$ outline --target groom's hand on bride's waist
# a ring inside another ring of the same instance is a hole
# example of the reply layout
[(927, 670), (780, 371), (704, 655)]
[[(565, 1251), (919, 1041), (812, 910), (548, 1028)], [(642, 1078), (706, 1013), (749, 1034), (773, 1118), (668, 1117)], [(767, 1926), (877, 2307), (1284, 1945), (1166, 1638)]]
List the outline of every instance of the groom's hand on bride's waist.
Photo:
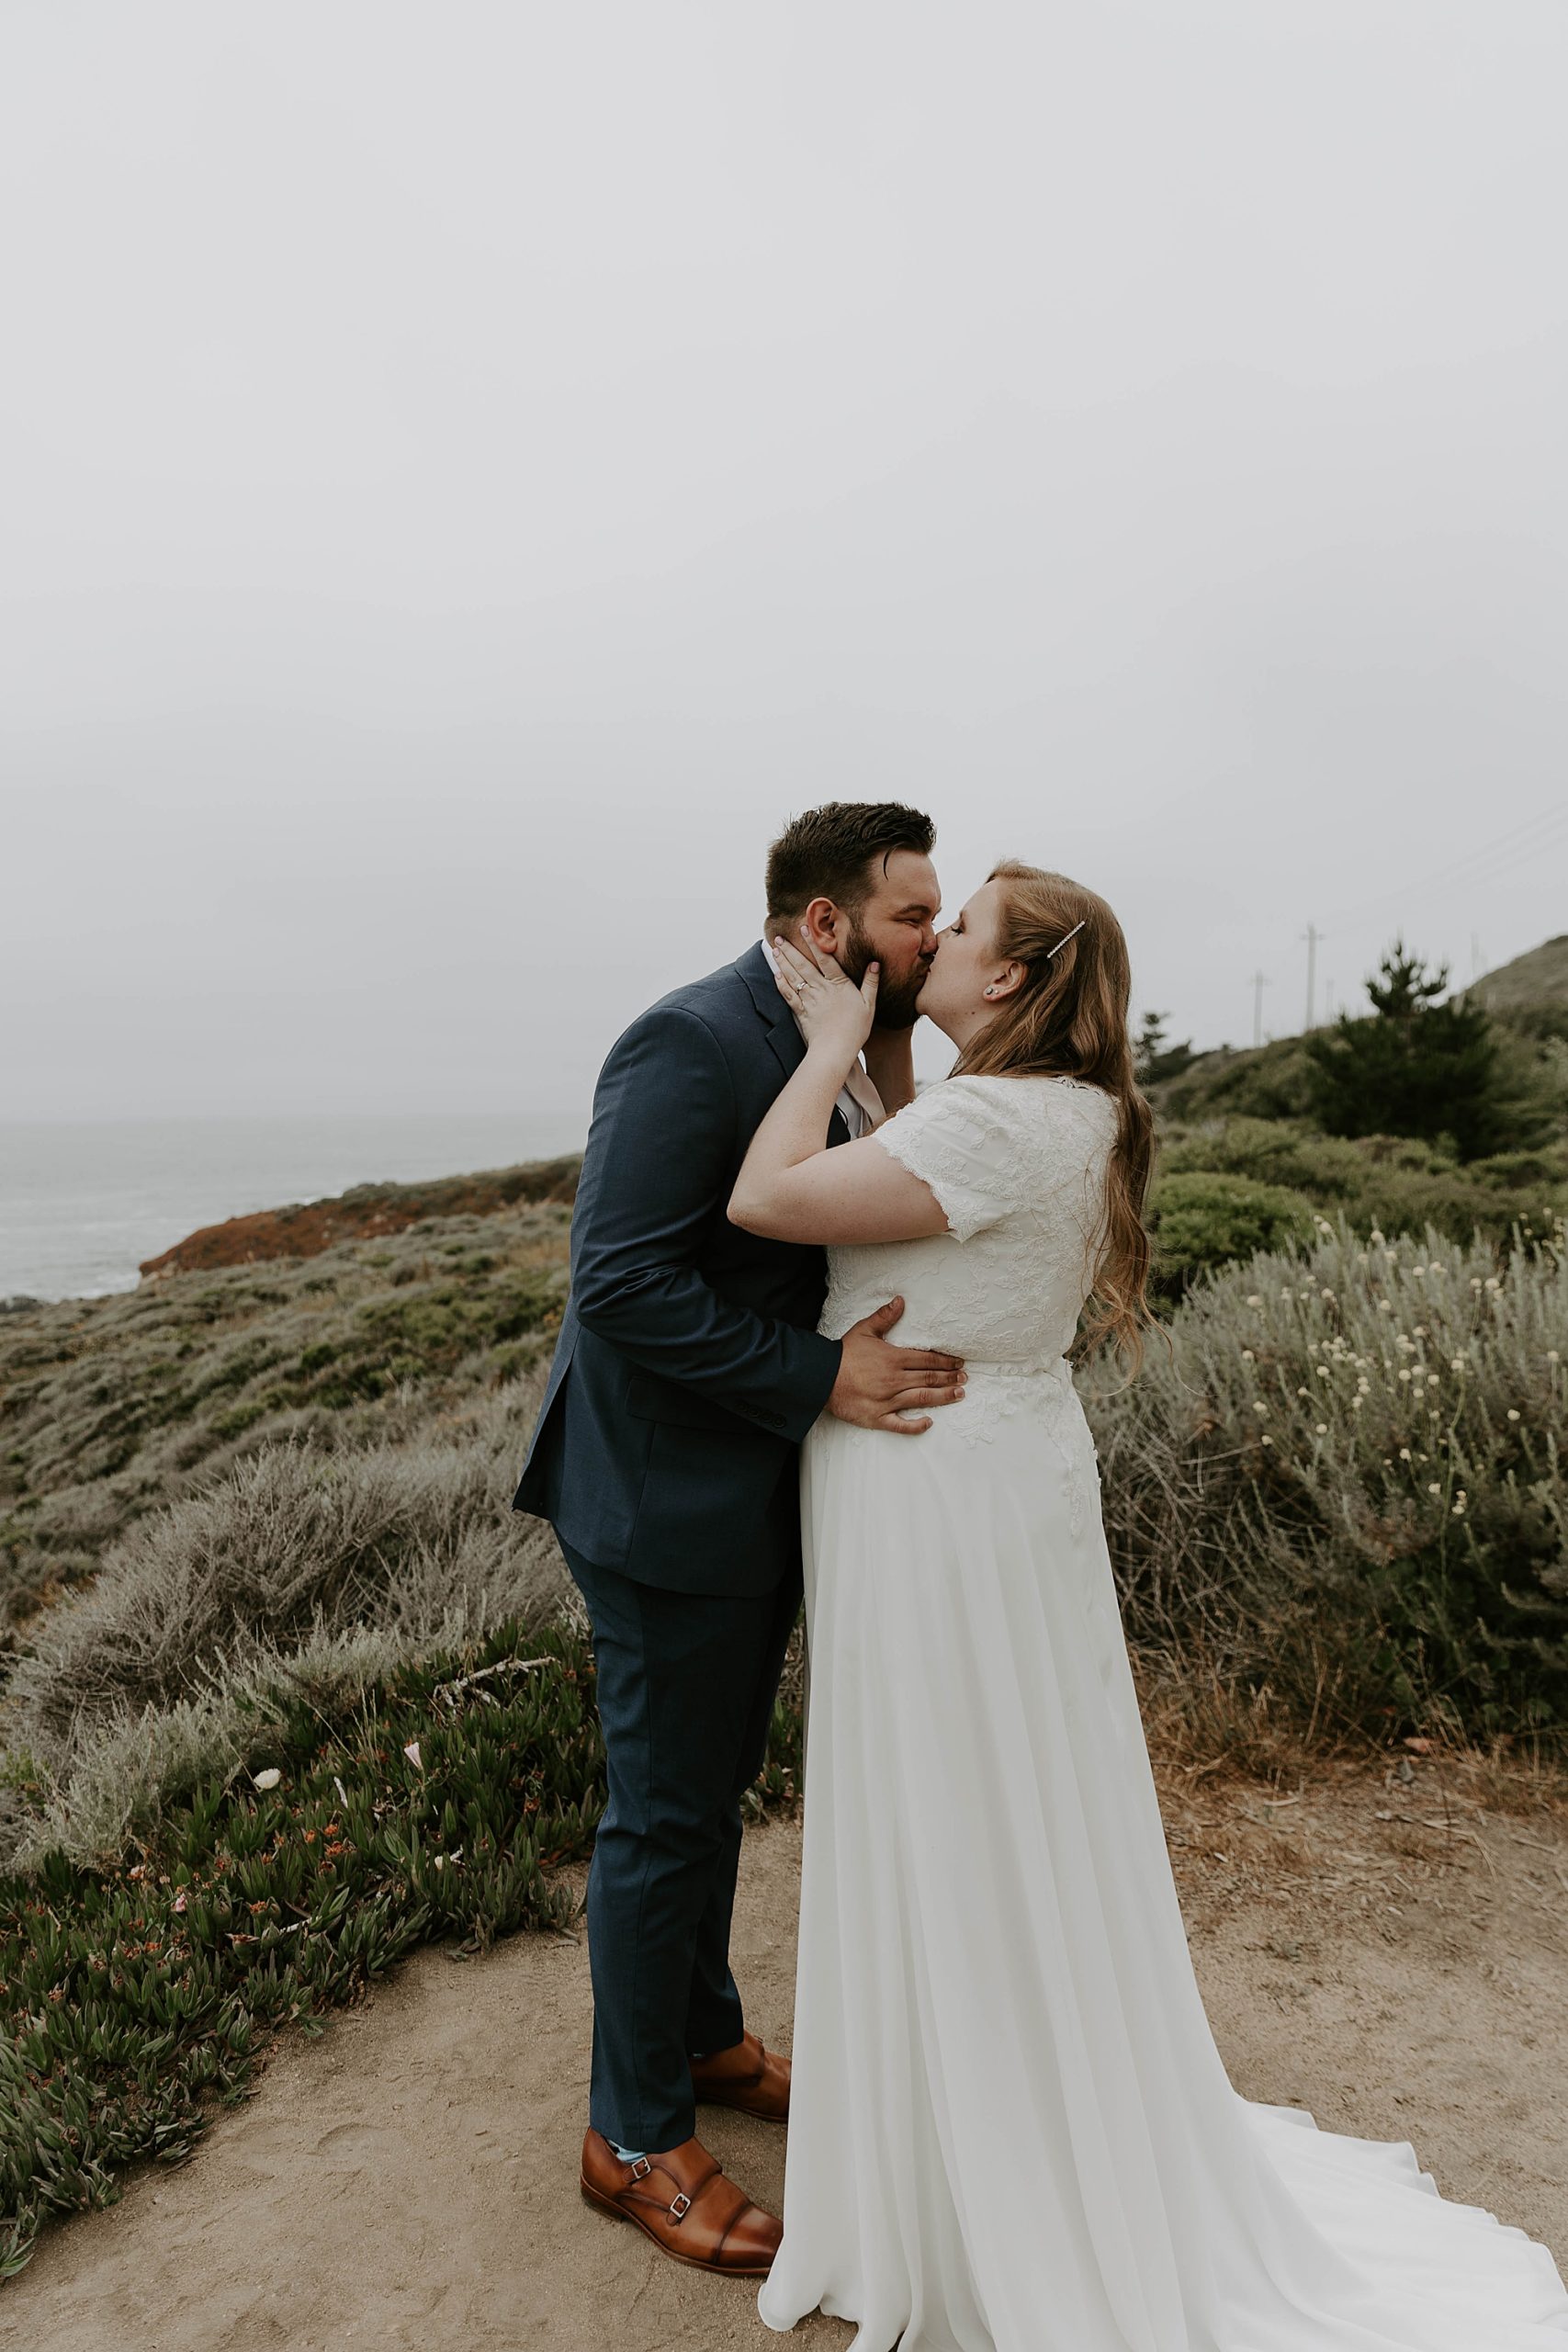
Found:
[(939, 1351), (895, 1346), (884, 1336), (904, 1313), (904, 1299), (896, 1297), (854, 1325), (843, 1335), (839, 1374), (826, 1408), (831, 1414), (851, 1423), (915, 1435), (931, 1427), (930, 1412), (918, 1419), (902, 1418), (908, 1409), (941, 1406), (953, 1401), (964, 1392), (964, 1359)]

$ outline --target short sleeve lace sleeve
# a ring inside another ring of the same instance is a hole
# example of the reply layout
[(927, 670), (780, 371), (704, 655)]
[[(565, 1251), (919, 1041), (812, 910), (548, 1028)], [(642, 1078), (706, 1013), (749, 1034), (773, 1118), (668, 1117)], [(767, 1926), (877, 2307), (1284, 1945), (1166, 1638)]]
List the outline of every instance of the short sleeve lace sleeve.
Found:
[(874, 1132), (874, 1138), (902, 1166), (927, 1183), (945, 1216), (953, 1236), (964, 1242), (1021, 1205), (1029, 1184), (1006, 1081), (957, 1077), (931, 1086)]

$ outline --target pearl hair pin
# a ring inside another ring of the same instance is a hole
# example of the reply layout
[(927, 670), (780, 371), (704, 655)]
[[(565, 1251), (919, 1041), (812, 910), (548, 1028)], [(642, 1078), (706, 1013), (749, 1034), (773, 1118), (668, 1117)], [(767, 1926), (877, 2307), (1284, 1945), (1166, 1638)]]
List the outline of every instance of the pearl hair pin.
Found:
[[(1054, 956), (1079, 929), (1083, 928), (1087, 919), (1081, 919), (1064, 937), (1046, 951), (1047, 956)], [(987, 986), (983, 992), (987, 999), (995, 994), (995, 987)]]

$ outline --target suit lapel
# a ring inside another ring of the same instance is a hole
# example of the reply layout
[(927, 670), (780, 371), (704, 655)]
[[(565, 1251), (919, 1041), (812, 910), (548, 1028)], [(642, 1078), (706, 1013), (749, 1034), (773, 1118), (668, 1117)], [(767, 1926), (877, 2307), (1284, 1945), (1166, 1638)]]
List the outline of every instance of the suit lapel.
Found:
[(751, 996), (755, 1007), (767, 1030), (769, 1042), (786, 1076), (792, 1075), (805, 1056), (805, 1044), (790, 1009), (781, 996), (759, 941), (739, 958), (736, 966)]
[[(759, 941), (737, 960), (735, 967), (746, 984), (756, 1010), (767, 1030), (769, 1043), (786, 1077), (794, 1074), (805, 1056), (806, 1047), (794, 1017), (781, 995)], [(829, 1148), (850, 1141), (850, 1132), (841, 1111), (835, 1105), (829, 1125), (827, 1139)]]

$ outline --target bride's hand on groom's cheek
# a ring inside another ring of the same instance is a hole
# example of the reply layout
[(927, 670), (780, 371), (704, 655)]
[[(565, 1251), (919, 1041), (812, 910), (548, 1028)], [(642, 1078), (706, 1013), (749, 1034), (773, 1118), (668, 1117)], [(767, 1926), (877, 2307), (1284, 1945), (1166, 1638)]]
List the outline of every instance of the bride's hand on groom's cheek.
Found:
[(776, 984), (795, 1014), (809, 1045), (819, 1044), (843, 1053), (847, 1061), (859, 1053), (874, 1025), (879, 979), (879, 964), (872, 962), (861, 985), (852, 982), (834, 959), (820, 953), (802, 925), (805, 953), (782, 937), (775, 941)]

